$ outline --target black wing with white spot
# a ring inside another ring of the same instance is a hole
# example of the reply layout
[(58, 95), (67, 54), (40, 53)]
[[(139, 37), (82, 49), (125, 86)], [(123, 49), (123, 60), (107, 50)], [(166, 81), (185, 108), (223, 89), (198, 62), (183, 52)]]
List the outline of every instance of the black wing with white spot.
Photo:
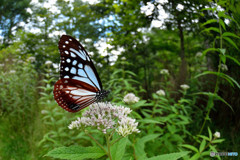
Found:
[(99, 76), (93, 63), (88, 54), (81, 44), (77, 40), (72, 37), (67, 35), (63, 35), (60, 39), (59, 44), (59, 48), (61, 56), (60, 73), (60, 79), (54, 86), (54, 97), (57, 102), (61, 107), (70, 112), (76, 112), (101, 99), (109, 93), (106, 91), (102, 90), (102, 85)]
[(61, 56), (60, 75), (61, 79), (65, 78), (69, 78), (77, 80), (82, 81), (89, 84), (90, 85), (94, 86), (100, 90), (102, 90), (102, 85), (99, 76), (93, 63), (88, 54), (84, 48), (77, 40), (72, 37), (67, 35), (63, 35), (60, 39), (59, 44), (59, 48)]

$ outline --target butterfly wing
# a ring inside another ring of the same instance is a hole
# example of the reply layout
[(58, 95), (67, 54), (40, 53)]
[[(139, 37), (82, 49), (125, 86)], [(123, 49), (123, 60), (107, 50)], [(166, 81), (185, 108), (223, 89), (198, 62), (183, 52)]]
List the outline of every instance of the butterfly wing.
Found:
[(77, 40), (72, 37), (67, 35), (63, 35), (60, 39), (59, 44), (59, 48), (61, 56), (60, 73), (60, 80), (58, 80), (54, 86), (54, 97), (58, 104), (64, 109), (70, 112), (76, 112), (88, 106), (96, 101), (99, 94), (102, 90), (102, 84), (99, 77), (95, 67), (87, 52), (83, 47)]

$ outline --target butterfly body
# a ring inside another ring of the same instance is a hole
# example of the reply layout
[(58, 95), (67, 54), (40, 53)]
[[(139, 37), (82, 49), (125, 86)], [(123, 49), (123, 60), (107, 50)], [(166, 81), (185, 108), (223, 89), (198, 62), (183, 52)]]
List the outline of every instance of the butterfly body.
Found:
[(63, 35), (60, 39), (59, 44), (59, 50), (61, 55), (60, 76), (60, 80), (58, 80), (54, 86), (54, 97), (58, 104), (64, 109), (70, 112), (76, 112), (86, 107), (95, 102), (97, 102), (106, 97), (109, 92), (102, 89), (102, 84), (98, 74), (94, 65), (88, 54), (81, 44), (77, 40), (72, 37), (67, 35)]

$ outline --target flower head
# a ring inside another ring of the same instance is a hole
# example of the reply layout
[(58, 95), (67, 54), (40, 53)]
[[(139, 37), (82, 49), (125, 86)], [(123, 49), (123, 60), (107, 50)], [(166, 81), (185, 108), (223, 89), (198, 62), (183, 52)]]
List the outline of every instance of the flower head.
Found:
[(183, 84), (179, 86), (184, 90), (186, 90), (190, 88), (187, 84)]
[(198, 57), (202, 57), (203, 54), (201, 52), (197, 52), (195, 56)]
[(37, 59), (34, 57), (29, 57), (27, 60), (28, 61), (33, 62)]
[(160, 96), (165, 96), (166, 95), (164, 90), (161, 89), (157, 91), (156, 94), (158, 94)]
[(160, 74), (167, 75), (169, 75), (169, 71), (166, 69), (162, 69), (161, 71), (160, 69)]
[(10, 70), (9, 73), (12, 74), (16, 73), (16, 71), (14, 70)]
[(47, 66), (51, 66), (52, 65), (52, 61), (48, 60), (45, 62), (46, 67)]
[(220, 67), (222, 71), (228, 71), (228, 69), (227, 65), (223, 64), (220, 64)]
[(220, 138), (220, 132), (215, 132), (214, 135), (214, 137), (219, 138)]
[(133, 133), (134, 132), (138, 133), (141, 132), (137, 129), (138, 123), (134, 121), (136, 120), (129, 117), (125, 117), (127, 118), (121, 119), (119, 122), (118, 120), (119, 126), (116, 130), (118, 134), (124, 137), (126, 137), (128, 135)]
[(131, 109), (121, 106), (117, 106), (113, 105), (110, 103), (94, 103), (83, 113), (82, 117), (81, 117), (76, 120), (71, 122), (71, 124), (67, 127), (70, 129), (76, 128), (79, 129), (83, 129), (89, 127), (91, 127), (97, 129), (101, 131), (105, 134), (110, 130), (115, 130), (117, 131), (119, 135), (126, 136), (133, 133), (134, 132), (138, 133), (140, 132), (137, 128), (138, 123), (133, 119), (127, 116), (131, 113)]
[(125, 96), (123, 100), (124, 102), (128, 104), (132, 104), (138, 102), (139, 101), (139, 97), (136, 97), (133, 93), (129, 93), (126, 95)]

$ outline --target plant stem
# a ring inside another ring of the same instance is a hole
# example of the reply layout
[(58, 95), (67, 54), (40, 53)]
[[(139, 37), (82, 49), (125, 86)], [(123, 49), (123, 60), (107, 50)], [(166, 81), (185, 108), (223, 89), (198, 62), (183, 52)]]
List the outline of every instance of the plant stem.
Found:
[(110, 148), (111, 147), (110, 140), (110, 136), (108, 136), (108, 134), (104, 137), (106, 137), (108, 152), (108, 156), (110, 160), (112, 160), (112, 158)]
[[(214, 105), (214, 97), (210, 96), (212, 97), (209, 97), (207, 106), (209, 106), (208, 109), (207, 115), (206, 116), (204, 120), (204, 122), (199, 133), (199, 135), (201, 134), (205, 126), (207, 120), (210, 114), (210, 112), (212, 108)], [(217, 93), (219, 89), (219, 76), (217, 76), (216, 84), (214, 90), (214, 95), (217, 94)], [(221, 50), (223, 46), (222, 41), (222, 30), (221, 25), (219, 22), (220, 40), (220, 48)], [(218, 75), (221, 71), (221, 58), (219, 57), (218, 71)], [(221, 55), (221, 52), (220, 53)]]
[(93, 137), (89, 134), (85, 132), (92, 140), (96, 142), (101, 149), (108, 155), (108, 153), (104, 147)]
[(120, 137), (111, 144), (111, 146), (115, 144), (117, 142), (123, 138), (125, 137), (120, 136), (122, 137)]

